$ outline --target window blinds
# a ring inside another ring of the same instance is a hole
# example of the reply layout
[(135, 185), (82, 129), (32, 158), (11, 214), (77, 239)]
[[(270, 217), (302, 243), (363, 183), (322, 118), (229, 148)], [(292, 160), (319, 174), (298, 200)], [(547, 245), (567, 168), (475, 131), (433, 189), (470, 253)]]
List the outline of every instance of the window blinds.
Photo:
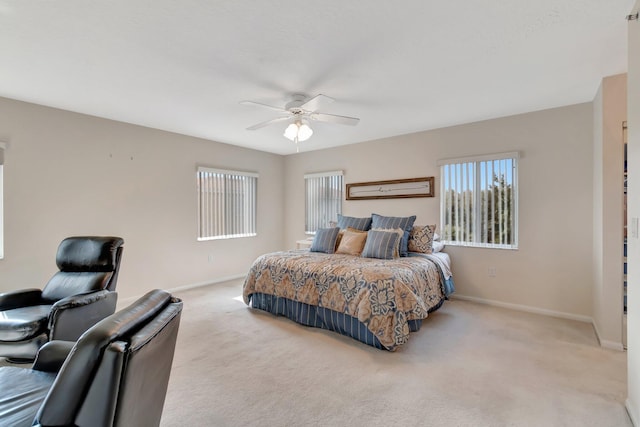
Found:
[(472, 158), (458, 159), (439, 162), (441, 167), (441, 223), (442, 239), (451, 244), (475, 246), (506, 248), (517, 248), (517, 153), (507, 153), (500, 155), (479, 157), (477, 161)]
[(199, 167), (197, 173), (198, 195), (198, 240), (204, 240), (256, 236), (257, 188), (258, 174), (252, 173), (231, 171)]
[(306, 218), (305, 223), (305, 232), (309, 234), (314, 233), (319, 228), (325, 228), (330, 226), (332, 221), (337, 222), (337, 215), (341, 213), (343, 193), (343, 175), (342, 171), (327, 172), (305, 175), (305, 214)]

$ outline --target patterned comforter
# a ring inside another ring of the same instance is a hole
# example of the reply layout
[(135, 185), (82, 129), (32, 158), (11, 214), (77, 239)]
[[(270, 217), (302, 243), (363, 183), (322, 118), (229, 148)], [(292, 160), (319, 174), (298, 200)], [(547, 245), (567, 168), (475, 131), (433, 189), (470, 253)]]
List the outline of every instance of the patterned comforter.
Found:
[(245, 303), (249, 304), (253, 293), (262, 293), (332, 310), (356, 318), (374, 334), (386, 349), (393, 350), (407, 341), (410, 333), (409, 321), (426, 318), (430, 310), (442, 303), (445, 298), (440, 270), (433, 261), (422, 257), (404, 257), (392, 260), (383, 260), (335, 254), (328, 254), (304, 251), (291, 251), (266, 254), (259, 257), (253, 264), (244, 283), (243, 296)]

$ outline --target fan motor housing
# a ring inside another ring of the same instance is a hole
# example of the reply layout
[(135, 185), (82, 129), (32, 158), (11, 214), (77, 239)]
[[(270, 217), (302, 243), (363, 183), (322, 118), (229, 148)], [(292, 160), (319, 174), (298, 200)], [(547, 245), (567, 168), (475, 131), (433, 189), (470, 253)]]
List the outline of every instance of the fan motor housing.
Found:
[(307, 96), (303, 94), (292, 94), (292, 100), (285, 105), (285, 109), (294, 114), (302, 114), (303, 110), (298, 108), (306, 102)]

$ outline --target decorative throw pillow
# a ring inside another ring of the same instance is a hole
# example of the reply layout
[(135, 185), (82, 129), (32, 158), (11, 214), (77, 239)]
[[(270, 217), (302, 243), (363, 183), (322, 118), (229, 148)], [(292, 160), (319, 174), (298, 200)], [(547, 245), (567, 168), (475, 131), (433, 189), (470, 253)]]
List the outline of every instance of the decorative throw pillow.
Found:
[(408, 241), (408, 251), (428, 254), (432, 253), (434, 235), (436, 226), (434, 225), (428, 225), (426, 226), (413, 226)]
[(401, 240), (400, 247), (400, 256), (408, 256), (408, 242), (409, 234), (417, 217), (415, 215), (408, 217), (387, 217), (373, 213), (372, 216), (372, 221), (371, 228), (378, 228), (391, 229), (400, 228), (404, 230), (404, 235)]
[(445, 245), (443, 242), (439, 241), (434, 241), (433, 244), (433, 253), (441, 252), (444, 249)]
[[(335, 245), (336, 251), (339, 246), (343, 235), (344, 234), (344, 230), (340, 229), (339, 230), (336, 241)], [(330, 228), (334, 228), (336, 227), (332, 227)]]
[(342, 236), (340, 242), (336, 251), (337, 254), (345, 254), (358, 256), (362, 253), (367, 237), (367, 232), (354, 229), (349, 227), (345, 230), (341, 230)]
[(376, 228), (372, 228), (372, 230), (381, 231), (394, 232), (398, 234), (399, 238), (396, 247), (394, 251), (394, 258), (398, 258), (400, 255), (399, 251), (400, 249), (401, 240), (404, 234), (404, 230), (399, 228), (392, 229)]
[(399, 233), (390, 231), (369, 230), (364, 248), (362, 253), (362, 257), (385, 259), (393, 259), (396, 248), (400, 239)]
[(321, 228), (317, 229), (314, 239), (310, 248), (310, 252), (321, 252), (331, 254), (335, 252), (336, 244), (337, 237), (340, 229), (336, 227), (332, 228)]
[(341, 229), (345, 229), (349, 227), (359, 230), (366, 231), (371, 228), (372, 219), (371, 217), (361, 218), (352, 217), (344, 216), (338, 214), (338, 221), (337, 226)]

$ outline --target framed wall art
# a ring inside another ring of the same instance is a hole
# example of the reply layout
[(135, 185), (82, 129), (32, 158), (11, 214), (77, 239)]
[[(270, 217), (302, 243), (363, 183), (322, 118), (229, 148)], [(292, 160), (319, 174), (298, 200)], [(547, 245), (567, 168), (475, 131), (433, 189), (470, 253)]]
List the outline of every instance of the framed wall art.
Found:
[(346, 184), (346, 200), (361, 200), (380, 199), (403, 198), (434, 197), (434, 177), (416, 178), (367, 182)]

